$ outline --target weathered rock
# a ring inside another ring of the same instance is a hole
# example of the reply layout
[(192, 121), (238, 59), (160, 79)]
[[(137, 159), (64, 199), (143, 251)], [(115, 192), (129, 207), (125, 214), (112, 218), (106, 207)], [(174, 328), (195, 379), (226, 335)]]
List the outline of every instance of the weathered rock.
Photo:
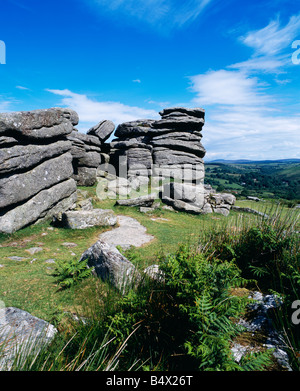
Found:
[(26, 202), (20, 205), (0, 216), (0, 232), (5, 233), (12, 233), (38, 221), (40, 222), (51, 218), (58, 213), (67, 210), (73, 205), (77, 198), (76, 189), (76, 183), (73, 179), (69, 179), (66, 181), (58, 184), (48, 189), (43, 190)]
[(236, 197), (233, 195), (229, 193), (211, 193), (210, 196), (210, 203), (215, 206), (226, 205), (234, 205), (234, 204), (236, 201)]
[(150, 143), (151, 138), (148, 136), (136, 136), (138, 137), (127, 138), (123, 140), (121, 139), (113, 140), (110, 144), (111, 148), (116, 149), (121, 149), (123, 150), (131, 148), (145, 148), (150, 150), (151, 151), (153, 149)]
[(0, 146), (6, 147), (10, 147), (14, 145), (18, 144), (18, 140), (16, 138), (7, 136), (0, 136)]
[(102, 141), (100, 142), (105, 142), (111, 135), (114, 131), (115, 130), (115, 126), (113, 122), (106, 120), (99, 122), (96, 126), (92, 127), (86, 134), (98, 136), (97, 137)]
[(156, 129), (159, 128), (163, 128), (163, 129), (167, 128), (172, 130), (177, 130), (177, 129), (182, 131), (188, 129), (192, 130), (201, 131), (203, 127), (205, 122), (203, 118), (199, 118), (190, 116), (183, 116), (179, 117), (175, 116), (174, 117), (170, 116), (167, 118), (163, 118), (160, 120), (156, 121), (152, 123), (152, 128)]
[(253, 201), (257, 202), (261, 201), (261, 199), (257, 197), (251, 196), (247, 196), (247, 199)]
[(33, 255), (44, 250), (43, 249), (42, 247), (33, 247), (31, 248), (30, 248), (26, 250), (25, 251), (29, 253), (31, 255)]
[(10, 371), (15, 360), (18, 359), (18, 369), (22, 369), (21, 368), (29, 354), (37, 354), (41, 349), (46, 347), (53, 339), (58, 330), (55, 327), (49, 323), (33, 316), (27, 312), (16, 308), (8, 307), (6, 308), (0, 308), (0, 343), (1, 347), (0, 370), (3, 371)]
[(152, 123), (153, 125), (154, 120), (149, 120), (141, 119), (143, 120), (139, 120), (127, 122), (119, 125), (116, 130), (115, 133), (115, 137), (131, 137), (139, 135), (144, 135), (148, 133), (151, 129)]
[(100, 153), (96, 152), (88, 152), (84, 154), (84, 156), (79, 159), (78, 160), (78, 166), (81, 167), (92, 167), (97, 168), (101, 163), (101, 158)]
[(77, 202), (76, 209), (79, 210), (93, 210), (92, 198), (87, 198), (89, 199), (84, 199)]
[(200, 137), (188, 137), (189, 134), (185, 133), (180, 133), (180, 135), (168, 134), (167, 135), (156, 137), (155, 136), (151, 142), (154, 147), (162, 147), (167, 148), (173, 150), (185, 151), (193, 154), (201, 158), (205, 157), (206, 151), (203, 146), (200, 141)]
[(205, 176), (204, 169), (203, 165), (197, 164), (199, 165), (186, 164), (182, 165), (178, 164), (176, 165), (153, 165), (153, 175), (158, 178), (173, 178), (181, 181), (185, 183), (189, 182), (198, 184), (202, 184)]
[(186, 115), (195, 117), (202, 118), (204, 119), (205, 115), (205, 110), (201, 108), (191, 108), (177, 107), (173, 107), (171, 108), (167, 108), (161, 111), (159, 114), (163, 117), (170, 115), (170, 114), (174, 114), (174, 112), (182, 114), (186, 114)]
[(166, 197), (166, 196), (162, 198), (162, 201), (168, 205), (173, 207), (177, 211), (189, 213), (198, 215), (199, 214), (203, 214), (203, 212), (202, 208), (200, 208), (189, 203), (181, 200), (175, 200), (169, 197)]
[(29, 199), (44, 189), (48, 188), (71, 177), (73, 173), (72, 161), (72, 157), (70, 153), (65, 153), (65, 154), (47, 161), (24, 173), (6, 176), (0, 179), (0, 208), (7, 207)]
[(152, 165), (152, 158), (151, 153), (148, 149), (140, 148), (132, 148), (127, 151), (127, 158), (128, 170), (137, 169), (151, 169)]
[(103, 241), (99, 240), (94, 245), (84, 252), (79, 262), (85, 261), (88, 258), (88, 266), (93, 269), (96, 275), (106, 282), (108, 282), (123, 294), (125, 294), (129, 288), (131, 288), (140, 282), (140, 275), (133, 264), (118, 251), (115, 247), (111, 246)]
[(117, 224), (117, 218), (112, 210), (95, 209), (91, 210), (67, 211), (62, 214), (62, 223), (66, 228), (75, 229), (84, 229), (96, 226), (113, 226)]
[(99, 147), (101, 146), (101, 142), (98, 137), (93, 135), (81, 133), (73, 130), (71, 134), (67, 137), (68, 139), (69, 140), (75, 143), (97, 146)]
[(205, 203), (205, 205), (203, 207), (203, 214), (208, 214), (213, 213), (213, 211), (212, 207), (209, 203)]
[(170, 165), (182, 165), (186, 164), (199, 165), (204, 165), (203, 159), (194, 155), (194, 154), (183, 151), (176, 150), (172, 150), (167, 148), (159, 147), (155, 147), (153, 150), (153, 161), (155, 165), (161, 165), (165, 166)]
[(71, 143), (68, 141), (59, 141), (50, 144), (42, 145), (16, 145), (8, 148), (4, 148), (0, 150), (0, 174), (8, 173), (13, 172), (17, 172), (21, 170), (32, 168), (45, 160), (53, 158), (63, 154), (71, 150)]
[(97, 181), (97, 168), (93, 167), (82, 167), (78, 166), (72, 177), (73, 177), (77, 183), (78, 186), (87, 186), (85, 187), (93, 186)]
[(118, 200), (116, 201), (116, 205), (123, 206), (127, 206), (134, 207), (138, 206), (151, 207), (155, 201), (156, 199), (156, 194), (152, 194), (144, 196), (143, 196), (132, 199)]
[(175, 200), (180, 200), (186, 202), (195, 206), (199, 208), (203, 208), (205, 200), (204, 197), (204, 189), (202, 185), (195, 185), (183, 183), (172, 182), (165, 185), (163, 192), (162, 197), (169, 197)]
[(37, 110), (26, 112), (0, 113), (0, 135), (13, 132), (22, 137), (33, 139), (46, 139), (56, 137), (64, 136), (71, 133), (73, 130), (73, 125), (77, 124), (79, 120), (77, 113), (70, 109), (54, 108), (44, 110)]
[(225, 207), (213, 207), (213, 212), (216, 213), (221, 214), (226, 217), (229, 215), (230, 211), (230, 209)]

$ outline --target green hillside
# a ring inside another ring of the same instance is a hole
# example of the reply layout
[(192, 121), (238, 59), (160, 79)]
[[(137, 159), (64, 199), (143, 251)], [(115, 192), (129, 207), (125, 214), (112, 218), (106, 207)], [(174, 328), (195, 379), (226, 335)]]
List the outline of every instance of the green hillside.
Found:
[(206, 174), (205, 183), (211, 185), (219, 191), (229, 191), (234, 193), (238, 196), (240, 195), (244, 196), (249, 195), (267, 198), (278, 198), (296, 201), (300, 199), (300, 161), (286, 160), (285, 161), (263, 162), (225, 162), (211, 162), (206, 164)]

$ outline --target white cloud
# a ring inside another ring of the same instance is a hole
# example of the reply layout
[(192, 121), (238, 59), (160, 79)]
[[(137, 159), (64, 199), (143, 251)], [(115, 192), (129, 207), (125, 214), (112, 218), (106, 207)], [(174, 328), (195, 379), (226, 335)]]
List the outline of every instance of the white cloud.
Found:
[(248, 77), (243, 72), (220, 70), (191, 77), (192, 89), (196, 94), (193, 103), (205, 108), (207, 121), (203, 131), (204, 137), (203, 141), (207, 151), (206, 159), (212, 159), (216, 156), (220, 158), (233, 159), (243, 158), (248, 159), (275, 159), (295, 157), (300, 157), (300, 115), (285, 115), (280, 111), (281, 107), (275, 97), (265, 91), (261, 91), (260, 85), (257, 79)]
[(140, 85), (141, 81), (140, 79), (134, 79), (136, 80), (132, 80), (132, 82), (137, 83), (139, 83)]
[(16, 86), (17, 89), (22, 90), (29, 90), (29, 88), (22, 86)]
[[(291, 17), (288, 23), (282, 27), (278, 19), (272, 21), (264, 28), (249, 32), (239, 39), (241, 43), (253, 49), (253, 55), (245, 61), (228, 66), (224, 69), (212, 71), (190, 77), (191, 83), (191, 90), (196, 94), (192, 102), (206, 109), (207, 122), (203, 131), (204, 137), (203, 141), (208, 152), (206, 159), (220, 158), (235, 159), (239, 158), (250, 159), (276, 159), (296, 157), (300, 157), (300, 116), (295, 108), (289, 107), (284, 96), (275, 96), (272, 92), (272, 86), (262, 81), (266, 73), (274, 75), (273, 83), (284, 85), (292, 82), (286, 75), (283, 81), (278, 78), (278, 74), (287, 73), (289, 69), (287, 65), (291, 65), (291, 44), (300, 31), (300, 14)], [(296, 96), (295, 102), (299, 101)]]
[(222, 105), (255, 105), (266, 104), (270, 98), (264, 94), (264, 86), (259, 82), (257, 78), (251, 78), (241, 71), (217, 70), (219, 71), (209, 71), (206, 73), (190, 77), (192, 84), (191, 90), (195, 92), (197, 96), (193, 102), (207, 105), (217, 104)]
[(254, 31), (249, 32), (246, 36), (240, 38), (244, 44), (254, 49), (256, 56), (262, 55), (273, 56), (278, 54), (284, 50), (284, 49), (289, 48), (292, 42), (297, 36), (300, 31), (300, 14), (291, 17), (288, 23), (285, 27), (281, 27), (279, 19), (271, 21), (267, 26), (261, 29)]
[(245, 35), (239, 38), (241, 43), (253, 49), (253, 54), (250, 59), (242, 62), (231, 65), (230, 68), (240, 69), (248, 72), (261, 71), (271, 73), (282, 73), (284, 67), (292, 65), (291, 56), (291, 45), (300, 32), (300, 14), (291, 17), (288, 23), (282, 27), (279, 19), (273, 20), (264, 28), (249, 32)]
[(181, 27), (186, 24), (194, 21), (213, 0), (188, 0), (180, 2), (173, 0), (83, 0), (88, 1), (93, 5), (98, 5), (101, 11), (106, 10), (112, 12), (120, 12), (125, 16), (134, 18), (155, 26), (155, 28), (162, 28), (166, 30), (172, 29), (174, 27)]
[(263, 160), (269, 159), (300, 158), (300, 141), (299, 137), (300, 127), (300, 116), (296, 116), (292, 117), (281, 115), (274, 116), (261, 110), (243, 112), (240, 108), (236, 108), (233, 112), (220, 110), (210, 114), (210, 110), (206, 110), (211, 117), (205, 126), (203, 132), (204, 137), (203, 141), (207, 151), (206, 159), (211, 159), (215, 157), (229, 159), (240, 159), (238, 158)]
[(102, 120), (111, 120), (117, 125), (121, 123), (142, 118), (158, 118), (158, 113), (153, 110), (149, 110), (139, 107), (126, 105), (120, 102), (106, 101), (98, 101), (90, 99), (87, 95), (75, 93), (67, 89), (63, 90), (59, 90), (47, 89), (47, 91), (62, 97), (61, 101), (59, 103), (60, 106), (66, 106), (75, 110), (78, 114), (80, 119), (80, 123), (78, 127), (80, 130), (85, 131)]

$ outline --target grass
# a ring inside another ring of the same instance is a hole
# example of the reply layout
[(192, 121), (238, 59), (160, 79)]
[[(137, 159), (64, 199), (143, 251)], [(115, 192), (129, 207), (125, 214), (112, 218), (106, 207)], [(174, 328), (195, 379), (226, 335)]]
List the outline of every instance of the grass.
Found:
[[(86, 317), (96, 314), (99, 320), (107, 310), (111, 311), (118, 296), (110, 287), (94, 277), (90, 277), (79, 284), (66, 290), (61, 290), (54, 275), (55, 265), (46, 261), (52, 259), (56, 261), (79, 259), (84, 251), (97, 241), (99, 235), (108, 228), (96, 227), (84, 230), (72, 230), (53, 227), (48, 223), (29, 227), (10, 235), (0, 235), (0, 262), (3, 266), (0, 270), (0, 299), (8, 306), (17, 307), (54, 324), (61, 330), (66, 330), (70, 327), (69, 314)], [(152, 264), (158, 263), (161, 258), (176, 252), (181, 243), (191, 247), (197, 247), (201, 239), (206, 240), (213, 230), (222, 232), (228, 230), (233, 234), (241, 232), (252, 225), (259, 224), (260, 217), (247, 213), (240, 213), (232, 211), (228, 217), (217, 214), (198, 216), (159, 209), (150, 215), (140, 213), (137, 208), (115, 206), (115, 200), (99, 201), (95, 194), (95, 188), (82, 188), (93, 200), (94, 207), (105, 209), (113, 209), (116, 214), (123, 214), (134, 218), (147, 228), (148, 233), (154, 236), (155, 240), (144, 246), (127, 253), (134, 264), (141, 270)], [(270, 202), (258, 203), (248, 200), (236, 202), (238, 206), (249, 207), (276, 216), (276, 212), (286, 223), (291, 217), (291, 209), (279, 206)], [(26, 250), (34, 247), (42, 247), (43, 251), (30, 255)], [(24, 261), (13, 261), (8, 258), (12, 256), (25, 257)], [(75, 243), (76, 247), (64, 246), (66, 242)], [(299, 231), (299, 221), (294, 228)]]
[[(93, 289), (101, 289), (105, 291), (106, 287), (100, 282), (92, 278), (69, 291), (60, 291), (53, 274), (55, 265), (45, 262), (52, 259), (56, 261), (71, 260), (75, 258), (79, 260), (83, 252), (98, 240), (98, 236), (108, 228), (96, 227), (83, 230), (73, 230), (53, 227), (49, 224), (41, 224), (28, 227), (10, 235), (0, 235), (0, 264), (4, 266), (0, 268), (0, 289), (1, 293), (0, 300), (4, 301), (6, 306), (13, 306), (29, 312), (48, 321), (52, 321), (60, 313), (82, 311), (86, 300), (92, 301), (90, 295)], [(175, 252), (181, 243), (197, 243), (199, 236), (204, 230), (208, 230), (217, 223), (227, 219), (220, 215), (195, 216), (184, 213), (179, 213), (162, 210), (158, 210), (151, 216), (142, 214), (135, 208), (115, 206), (115, 200), (99, 201), (95, 195), (95, 188), (81, 188), (93, 198), (94, 206), (103, 209), (113, 209), (116, 214), (125, 214), (136, 219), (147, 228), (149, 234), (155, 237), (154, 241), (136, 250), (140, 260), (137, 267), (141, 270), (150, 265), (156, 263), (160, 255)], [(44, 250), (31, 256), (26, 250), (35, 247), (40, 247)], [(13, 256), (27, 258), (22, 261), (9, 260)], [(67, 243), (75, 243), (77, 247), (67, 247), (62, 244)]]
[[(59, 228), (54, 228), (49, 224), (42, 224), (28, 227), (13, 234), (0, 236), (0, 262), (3, 266), (0, 270), (0, 278), (1, 300), (8, 306), (13, 306), (29, 312), (48, 321), (59, 318), (61, 313), (68, 312), (84, 312), (86, 300), (93, 301), (91, 292), (96, 289), (104, 292), (107, 288), (104, 284), (91, 278), (71, 290), (64, 291), (60, 290), (53, 274), (55, 265), (45, 262), (50, 259), (57, 261), (79, 259), (84, 251), (97, 241), (99, 235), (108, 228), (96, 227), (83, 230), (74, 230)], [(199, 238), (218, 224), (228, 224), (235, 227), (238, 213), (232, 212), (228, 218), (217, 214), (201, 216), (197, 216), (184, 213), (178, 213), (160, 209), (151, 215), (142, 214), (135, 208), (116, 206), (114, 200), (99, 201), (95, 194), (95, 188), (80, 188), (93, 198), (94, 207), (105, 209), (113, 209), (116, 214), (124, 214), (136, 219), (147, 228), (148, 233), (156, 237), (151, 243), (135, 250), (137, 267), (141, 270), (150, 265), (158, 262), (159, 256), (175, 252), (182, 243), (193, 245), (198, 243)], [(240, 201), (236, 204), (257, 209), (258, 203)], [(26, 250), (34, 247), (42, 247), (43, 251), (30, 255)], [(244, 219), (250, 223), (256, 217), (246, 213)], [(13, 261), (8, 258), (14, 256), (28, 258), (22, 261)], [(67, 247), (62, 244), (67, 243), (76, 243), (76, 247)], [(99, 305), (96, 299), (94, 305)], [(266, 208), (264, 203), (261, 208)], [(267, 208), (272, 208), (270, 203)]]

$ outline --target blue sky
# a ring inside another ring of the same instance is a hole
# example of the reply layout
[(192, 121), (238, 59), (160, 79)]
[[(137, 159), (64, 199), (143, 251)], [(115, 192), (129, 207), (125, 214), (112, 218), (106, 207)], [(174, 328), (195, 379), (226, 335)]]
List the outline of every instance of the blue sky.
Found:
[(84, 132), (103, 119), (113, 120), (115, 124), (141, 118), (159, 118), (158, 112), (163, 108), (180, 105), (188, 107), (203, 107), (206, 111), (206, 124), (203, 130), (203, 143), (207, 150), (206, 160), (217, 159), (271, 159), (300, 158), (300, 2), (294, 0), (127, 0), (0, 0), (0, 39), (6, 46), (6, 63), (0, 65), (0, 112), (67, 106), (77, 111), (80, 117), (79, 131)]

